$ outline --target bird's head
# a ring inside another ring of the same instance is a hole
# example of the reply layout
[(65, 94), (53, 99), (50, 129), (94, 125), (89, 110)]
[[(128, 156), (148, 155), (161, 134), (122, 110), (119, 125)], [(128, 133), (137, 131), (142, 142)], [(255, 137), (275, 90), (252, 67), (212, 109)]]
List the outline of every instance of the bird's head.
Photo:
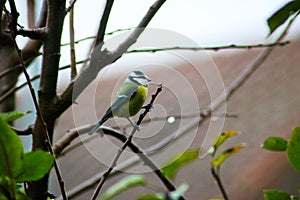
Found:
[(148, 82), (152, 80), (150, 79), (142, 72), (138, 70), (133, 70), (135, 71), (131, 72), (127, 79), (127, 81), (133, 82), (143, 86), (148, 87)]

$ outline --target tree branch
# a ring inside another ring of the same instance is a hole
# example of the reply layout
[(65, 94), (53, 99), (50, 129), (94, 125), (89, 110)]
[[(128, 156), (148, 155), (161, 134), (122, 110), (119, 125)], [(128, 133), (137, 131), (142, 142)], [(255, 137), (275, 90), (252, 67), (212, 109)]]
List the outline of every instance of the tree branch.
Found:
[[(8, 98), (12, 96), (16, 92), (24, 87), (28, 84), (27, 81), (17, 86), (12, 87), (2, 95), (0, 97), (0, 104)], [(2, 76), (4, 76), (13, 71), (13, 69), (15, 70), (20, 68), (20, 66), (16, 66), (10, 70), (5, 71), (2, 73), (0, 73), (0, 80)], [(39, 74), (36, 75), (30, 78), (31, 83), (32, 82), (40, 78), (42, 76)], [(67, 66), (60, 67), (59, 70), (64, 70), (70, 68), (70, 65), (65, 65)], [(89, 59), (85, 60), (83, 60), (76, 62), (76, 64), (80, 64), (88, 62)], [(41, 53), (37, 54), (40, 55), (40, 54)]]
[(197, 47), (187, 46), (188, 47), (180, 46), (169, 47), (157, 48), (137, 49), (128, 51), (125, 53), (139, 53), (148, 52), (152, 53), (160, 51), (177, 50), (190, 50), (194, 51), (209, 50), (216, 51), (230, 49), (250, 49), (267, 47), (280, 46), (284, 46), (290, 43), (290, 41), (286, 41), (284, 42), (276, 42), (267, 44), (263, 44), (245, 45), (238, 45), (234, 44), (222, 46), (210, 47), (203, 47), (195, 46)]
[(34, 28), (35, 24), (35, 1), (33, 0), (27, 0), (27, 19), (29, 28)]
[[(0, 66), (0, 71), (5, 72), (5, 73), (9, 71), (8, 75), (0, 80), (0, 96), (7, 92), (10, 88), (15, 87), (19, 76), (22, 71), (21, 68), (16, 68), (14, 66), (20, 65), (17, 53), (16, 53), (9, 31), (4, 31), (9, 29), (6, 18), (8, 18), (10, 14), (6, 14), (1, 16), (0, 42), (1, 47), (0, 50), (0, 57), (2, 58)], [(26, 45), (23, 49), (22, 52), (23, 57), (26, 62), (26, 66), (28, 66), (30, 62), (33, 58), (38, 52), (41, 46), (41, 41), (29, 40)], [(0, 105), (0, 109), (2, 112), (6, 112), (14, 110), (15, 106), (14, 96), (13, 95)], [(37, 28), (45, 25), (47, 13), (46, 10), (45, 2), (42, 7), (39, 20), (37, 23)], [(6, 1), (1, 1), (1, 4), (5, 2)], [(10, 70), (11, 68), (15, 68), (16, 69)], [(0, 8), (3, 10), (3, 7)]]
[[(199, 112), (195, 112), (183, 114), (172, 114), (165, 116), (162, 117), (160, 116), (153, 117), (146, 119), (143, 120), (142, 124), (157, 121), (167, 121), (171, 118), (175, 119), (173, 120), (180, 119), (186, 119), (197, 118), (200, 116), (206, 116), (207, 114), (207, 117), (220, 117), (233, 118), (237, 118), (238, 116), (238, 114), (234, 112), (220, 113), (205, 113), (201, 111)], [(126, 129), (131, 127), (131, 124), (127, 124), (123, 126), (113, 127), (111, 128), (117, 129), (121, 129), (126, 130)]]
[(66, 10), (65, 13), (66, 15), (69, 11), (70, 13), (71, 8), (72, 9), (76, 2), (76, 0), (72, 0), (70, 3), (69, 8), (68, 6)]
[(214, 167), (211, 167), (211, 173), (213, 177), (216, 181), (218, 185), (218, 187), (219, 187), (224, 198), (224, 200), (228, 200), (229, 199), (224, 187), (222, 183), (221, 178), (216, 171)]
[(20, 28), (22, 29), (18, 29), (17, 34), (19, 35), (23, 35), (21, 36), (27, 37), (31, 39), (38, 40), (42, 40), (45, 34), (46, 30), (46, 28), (40, 28), (28, 29)]
[(107, 0), (106, 3), (105, 7), (100, 23), (96, 39), (95, 46), (99, 45), (99, 44), (103, 43), (104, 39), (105, 32), (109, 17), (114, 1), (115, 0)]
[[(42, 68), (39, 94), (39, 103), (35, 102), (38, 115), (33, 128), (33, 138), (32, 149), (48, 149), (52, 155), (53, 153), (51, 142), (52, 140), (55, 119), (51, 111), (53, 107), (53, 100), (56, 95), (56, 88), (60, 55), (60, 42), (65, 12), (65, 0), (57, 1), (53, 1), (49, 0), (47, 5), (48, 11), (46, 23), (46, 33), (43, 39), (43, 53)], [(48, 175), (47, 175), (38, 181), (30, 182), (28, 190), (29, 196), (33, 199), (47, 199), (46, 195), (48, 188)], [(63, 198), (66, 199), (64, 184), (59, 168), (55, 160), (54, 163), (54, 167)]]
[[(5, 76), (9, 74), (10, 73), (14, 72), (16, 70), (22, 69), (21, 68), (20, 64), (16, 64), (18, 65), (12, 66), (12, 67), (5, 70), (0, 73), (0, 79)], [(27, 67), (29, 63), (38, 56), (42, 54), (40, 53), (38, 53), (32, 56), (33, 57), (27, 58), (25, 61), (24, 59), (24, 63)]]
[(26, 129), (22, 130), (12, 127), (12, 129), (18, 134), (16, 135), (23, 136), (32, 135), (32, 133), (33, 127), (31, 126), (27, 127)]
[(70, 11), (69, 19), (70, 23), (69, 27), (70, 31), (70, 50), (71, 66), (71, 80), (72, 80), (77, 77), (76, 60), (75, 48), (74, 41), (74, 33), (75, 35), (74, 28), (74, 6), (73, 6)]
[[(284, 46), (290, 44), (290, 41), (282, 41), (284, 42), (265, 43), (255, 44), (245, 45), (241, 45), (233, 44), (221, 46), (173, 46), (169, 47), (153, 48), (135, 49), (128, 51), (125, 52), (128, 53), (144, 53), (146, 52), (153, 53), (161, 51), (176, 50), (182, 50), (201, 51), (205, 50), (210, 51), (216, 51), (232, 49), (253, 49), (269, 47), (276, 46)], [(104, 34), (107, 35), (111, 35), (117, 32), (124, 31), (132, 30), (134, 28), (128, 28), (126, 29), (120, 29)], [(90, 39), (94, 39), (97, 37), (95, 36), (91, 36), (89, 37), (83, 38), (74, 42), (76, 44), (81, 43), (79, 42), (85, 41)], [(67, 44), (62, 44), (62, 46), (70, 45), (70, 43), (65, 43)]]

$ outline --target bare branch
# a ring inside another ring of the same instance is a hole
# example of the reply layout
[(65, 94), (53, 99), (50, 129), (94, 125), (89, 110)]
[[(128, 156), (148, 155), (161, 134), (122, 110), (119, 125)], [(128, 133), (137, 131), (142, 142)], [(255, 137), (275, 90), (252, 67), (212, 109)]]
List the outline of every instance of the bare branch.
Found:
[(70, 11), (69, 19), (70, 23), (69, 27), (70, 31), (70, 50), (71, 66), (71, 80), (72, 80), (77, 76), (76, 61), (75, 47), (74, 42), (75, 33), (74, 30), (74, 7), (72, 7)]
[[(16, 6), (14, 0), (8, 0), (10, 7), (11, 13), (11, 17), (8, 17), (9, 21), (8, 23), (9, 25), (10, 32), (14, 32), (10, 34), (12, 35), (10, 36), (14, 36), (15, 38), (15, 35), (17, 28), (18, 23), (17, 23), (19, 15), (18, 10), (17, 12)], [(6, 14), (9, 15), (9, 14), (6, 10)]]
[[(289, 42), (291, 41), (285, 41), (283, 42), (265, 43), (246, 45), (241, 45), (233, 44), (221, 46), (202, 46), (204, 47), (198, 46), (177, 46), (169, 47), (153, 48), (135, 49), (128, 51), (125, 52), (128, 53), (144, 53), (146, 52), (153, 53), (161, 51), (178, 50), (182, 50), (201, 51), (205, 50), (210, 51), (216, 51), (232, 49), (253, 49), (269, 47), (276, 46), (284, 46), (291, 43)], [(130, 28), (126, 29), (119, 29), (105, 34), (105, 35), (109, 35), (113, 34), (117, 32), (124, 31), (132, 30), (134, 28)], [(80, 43), (80, 42), (96, 38), (96, 36), (91, 36), (89, 37), (83, 38), (74, 42), (76, 44)], [(70, 45), (70, 43), (65, 43), (67, 44), (62, 44), (62, 46)]]
[(104, 39), (105, 32), (109, 17), (114, 1), (115, 0), (107, 0), (106, 3), (105, 7), (100, 23), (96, 39), (95, 46), (99, 45), (99, 44), (103, 43)]
[(19, 35), (23, 35), (21, 36), (27, 37), (31, 39), (40, 40), (42, 40), (46, 30), (45, 28), (40, 28), (28, 29), (20, 28), (22, 29), (18, 29), (17, 34)]
[[(118, 29), (114, 31), (106, 33), (104, 34), (107, 35), (112, 35), (118, 32), (127, 31), (134, 29), (135, 28), (127, 28), (125, 29)], [(91, 40), (97, 38), (97, 36), (91, 36), (87, 37), (80, 39), (76, 41), (73, 42), (76, 44), (77, 44), (84, 41), (89, 40)], [(61, 46), (66, 46), (71, 44), (69, 43), (63, 43), (65, 44), (61, 44)]]
[[(27, 85), (27, 81), (17, 86), (12, 87), (2, 95), (0, 97), (0, 103), (1, 103), (11, 96), (16, 92), (21, 89)], [(7, 70), (0, 74), (0, 78), (13, 71), (14, 70), (21, 69), (21, 67), (19, 66), (15, 66), (15, 67), (9, 70)], [(39, 74), (36, 75), (30, 78), (31, 83), (32, 82), (40, 78), (42, 76)], [(87, 60), (83, 60), (76, 62), (76, 64), (80, 64), (85, 63), (89, 61), (89, 59), (85, 59)], [(70, 65), (65, 65), (67, 66), (60, 67), (59, 70), (64, 70), (70, 68)], [(41, 55), (40, 53), (37, 55)]]
[[(237, 118), (238, 116), (238, 114), (234, 112), (220, 113), (206, 113), (199, 111), (201, 112), (195, 112), (183, 114), (172, 114), (165, 116), (158, 116), (149, 118), (142, 121), (142, 124), (157, 121), (167, 121), (171, 118), (175, 119), (173, 120), (180, 119), (185, 119), (198, 118), (199, 116), (214, 117), (221, 118), (219, 117), (233, 118)], [(131, 125), (129, 124), (127, 124), (123, 126), (113, 127), (111, 128), (117, 129), (121, 129), (126, 130), (126, 129), (131, 127)]]
[(216, 171), (214, 167), (211, 167), (211, 173), (213, 177), (216, 181), (218, 185), (218, 187), (219, 187), (224, 198), (224, 200), (228, 200), (229, 199), (224, 187), (222, 182), (221, 179), (221, 178)]
[(279, 46), (283, 46), (288, 44), (291, 42), (287, 41), (284, 41), (286, 42), (276, 42), (267, 44), (263, 44), (245, 45), (239, 45), (233, 44), (224, 46), (208, 47), (203, 47), (195, 46), (197, 47), (187, 46), (188, 47), (180, 46), (169, 47), (157, 48), (137, 49), (128, 51), (125, 53), (139, 53), (148, 52), (152, 53), (160, 51), (177, 50), (189, 50), (196, 51), (209, 50), (216, 51), (230, 49), (250, 49), (268, 47)]
[(72, 0), (70, 3), (69, 7), (66, 9), (65, 13), (66, 15), (69, 11), (70, 13), (71, 8), (72, 9), (76, 2), (76, 0)]
[(29, 28), (34, 28), (35, 24), (35, 1), (33, 0), (27, 0), (27, 19)]
[(125, 53), (129, 47), (135, 43), (137, 39), (141, 34), (144, 30), (144, 28), (148, 25), (150, 21), (159, 9), (165, 2), (167, 0), (157, 0), (150, 8), (147, 13), (141, 21), (137, 27), (132, 33), (126, 40), (124, 43), (120, 44), (118, 48), (113, 52), (112, 52), (116, 57), (117, 58), (121, 57), (123, 53)]
[(20, 136), (32, 135), (33, 129), (33, 128), (34, 127), (31, 126), (27, 127), (28, 128), (22, 130), (12, 127), (13, 130)]
[[(22, 52), (25, 60), (27, 60), (35, 55), (37, 55), (42, 44), (42, 41), (40, 40), (29, 40), (26, 45), (23, 49)], [(40, 12), (38, 21), (36, 22), (35, 29), (42, 29), (42, 27), (44, 27), (46, 23), (47, 13), (47, 5), (46, 0), (44, 0), (42, 4), (42, 7)], [(29, 64), (25, 65), (28, 66), (28, 65)], [(19, 29), (18, 31), (20, 31)], [(43, 34), (42, 32), (41, 34)]]
[(53, 146), (53, 150), (55, 154), (56, 155), (60, 155), (63, 150), (76, 138), (80, 135), (89, 131), (92, 126), (93, 125), (86, 125), (79, 128), (75, 128), (70, 130), (66, 133), (65, 133), (63, 137), (58, 140)]
[[(27, 81), (25, 82), (22, 84), (21, 84), (18, 86), (11, 87), (9, 90), (0, 97), (0, 103), (1, 103), (14, 94), (15, 94), (15, 92), (19, 90), (29, 84), (28, 83)], [(31, 82), (41, 77), (39, 76), (41, 75), (37, 75), (31, 78), (30, 79)]]
[[(10, 88), (15, 87), (16, 83), (17, 83), (18, 77), (22, 71), (21, 68), (14, 70), (10, 70), (11, 68), (15, 68), (15, 66), (20, 65), (19, 61), (18, 56), (14, 48), (13, 41), (12, 43), (10, 32), (4, 30), (9, 30), (8, 24), (6, 18), (10, 18), (10, 14), (5, 10), (6, 14), (1, 16), (1, 31), (0, 35), (1, 39), (0, 38), (1, 44), (0, 53), (2, 57), (2, 61), (0, 65), (1, 71), (7, 73), (5, 77), (0, 80), (1, 84), (0, 94), (2, 95), (7, 92)], [(24, 48), (23, 47), (22, 54), (27, 66), (29, 65), (30, 61), (32, 61), (35, 55), (37, 55), (42, 43), (36, 40), (29, 40)], [(5, 112), (9, 111), (14, 110), (15, 107), (14, 96), (12, 96), (0, 105), (0, 109)], [(44, 3), (42, 7), (39, 20), (37, 24), (37, 28), (45, 25), (47, 13), (46, 10), (46, 3)], [(1, 1), (2, 3), (6, 1)], [(3, 7), (0, 8), (3, 10)]]

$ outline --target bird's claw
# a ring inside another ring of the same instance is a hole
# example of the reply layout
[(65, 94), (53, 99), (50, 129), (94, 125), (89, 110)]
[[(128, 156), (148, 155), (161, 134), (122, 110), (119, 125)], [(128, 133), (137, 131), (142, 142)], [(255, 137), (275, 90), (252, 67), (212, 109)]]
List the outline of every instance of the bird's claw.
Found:
[(141, 107), (144, 109), (149, 110), (153, 108), (153, 105), (152, 104), (148, 104)]

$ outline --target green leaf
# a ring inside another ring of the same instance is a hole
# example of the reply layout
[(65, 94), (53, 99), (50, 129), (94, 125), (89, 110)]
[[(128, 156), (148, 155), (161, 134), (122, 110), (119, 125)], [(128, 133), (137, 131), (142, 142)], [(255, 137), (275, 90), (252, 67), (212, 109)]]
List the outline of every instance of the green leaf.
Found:
[(180, 168), (197, 159), (199, 155), (199, 149), (195, 149), (197, 150), (189, 150), (184, 152), (177, 155), (167, 163), (170, 163), (161, 169), (163, 174), (167, 177), (171, 179), (174, 178)]
[(0, 200), (9, 200), (4, 194), (0, 193)]
[(223, 132), (219, 135), (218, 136), (209, 151), (209, 154), (214, 155), (215, 153), (218, 149), (228, 138), (238, 135), (238, 132), (234, 130), (228, 130), (230, 131), (225, 131)]
[(288, 143), (287, 149), (287, 153), (289, 161), (292, 166), (299, 171), (300, 171), (300, 127), (295, 127), (297, 128), (294, 128), (292, 135)]
[(29, 152), (24, 154), (24, 157), (22, 161), (22, 166), (20, 172), (16, 178), (17, 183), (18, 182), (31, 181), (35, 181), (40, 179), (44, 177), (50, 170), (52, 166), (55, 157), (47, 152), (40, 150), (36, 150), (38, 151)]
[(107, 190), (105, 192), (100, 198), (100, 200), (108, 200), (131, 188), (134, 187), (145, 184), (145, 180), (143, 176), (139, 175), (130, 175), (114, 185)]
[(18, 191), (16, 195), (16, 200), (30, 200), (30, 198), (26, 196), (23, 192)]
[(9, 198), (7, 197), (11, 196), (10, 193), (11, 195), (10, 189), (11, 191), (11, 182), (9, 178), (10, 177), (4, 176), (0, 176), (0, 200), (7, 199)]
[(225, 151), (220, 154), (214, 159), (211, 162), (211, 163), (214, 167), (218, 167), (221, 166), (221, 165), (227, 158), (231, 156), (235, 153), (236, 153), (246, 146), (245, 144), (241, 144), (239, 145), (238, 145)]
[(291, 1), (286, 4), (281, 8), (274, 13), (267, 21), (270, 31), (270, 35), (281, 25), (286, 21), (287, 21), (290, 16), (297, 12), (300, 8), (300, 1), (298, 0), (293, 0), (295, 1)]
[(262, 145), (262, 148), (273, 151), (285, 151), (287, 147), (288, 142), (283, 138), (279, 137), (268, 137), (264, 142)]
[(277, 190), (265, 190), (263, 191), (264, 195), (264, 199), (267, 200), (291, 200), (291, 195), (289, 193)]
[(10, 127), (0, 115), (0, 175), (4, 176), (8, 176), (11, 180), (19, 172), (21, 165), (21, 160), (23, 153), (23, 147), (20, 139), (17, 135)]
[(291, 200), (299, 200), (299, 197), (297, 196), (291, 196), (291, 198), (290, 196)]
[(13, 111), (11, 112), (5, 113), (1, 113), (0, 115), (4, 120), (5, 121), (9, 123), (14, 121), (22, 117), (27, 114), (32, 113), (32, 111), (28, 111), (24, 113), (25, 112)]

